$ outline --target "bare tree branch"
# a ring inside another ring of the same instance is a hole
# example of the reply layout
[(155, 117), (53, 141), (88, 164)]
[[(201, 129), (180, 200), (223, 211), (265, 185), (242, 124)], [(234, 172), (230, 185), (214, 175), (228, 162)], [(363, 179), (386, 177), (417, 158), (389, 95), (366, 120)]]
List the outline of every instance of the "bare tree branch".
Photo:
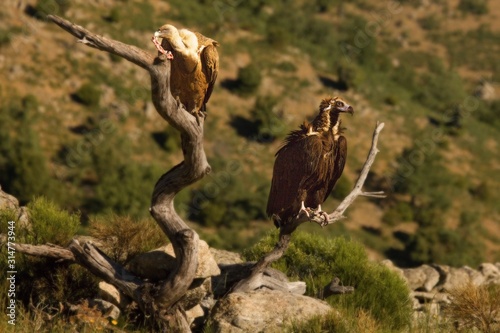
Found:
[(16, 244), (10, 243), (16, 251), (30, 255), (57, 259), (64, 260), (71, 262), (76, 262), (75, 257), (73, 253), (69, 250), (65, 248), (54, 245), (37, 245), (14, 243)]
[(106, 38), (95, 34), (80, 26), (54, 15), (49, 15), (46, 17), (60, 27), (79, 39), (79, 42), (91, 47), (120, 56), (133, 63), (149, 71), (155, 57), (141, 49), (134, 46), (128, 45), (121, 42)]

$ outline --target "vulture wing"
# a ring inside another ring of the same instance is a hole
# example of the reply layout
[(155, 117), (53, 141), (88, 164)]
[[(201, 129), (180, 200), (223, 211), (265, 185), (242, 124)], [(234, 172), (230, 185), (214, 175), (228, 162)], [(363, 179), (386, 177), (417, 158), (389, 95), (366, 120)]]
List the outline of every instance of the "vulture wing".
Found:
[(202, 107), (202, 111), (206, 111), (206, 105), (212, 93), (218, 73), (219, 67), (219, 58), (217, 49), (218, 43), (214, 41), (204, 48), (201, 54), (202, 69), (207, 79), (208, 84), (204, 100)]
[(340, 136), (335, 144), (333, 148), (333, 156), (332, 154), (333, 163), (332, 178), (328, 182), (328, 186), (327, 190), (324, 195), (323, 202), (324, 202), (333, 189), (337, 181), (340, 177), (343, 171), (346, 162), (347, 154), (347, 141), (344, 136)]
[(307, 136), (304, 131), (297, 131), (291, 133), (285, 144), (276, 154), (276, 158), (273, 171), (273, 177), (267, 207), (267, 212), (268, 216), (277, 215), (286, 223), (286, 219), (298, 213), (301, 202), (306, 194), (304, 187), (305, 183), (309, 182), (309, 179), (315, 175), (319, 161), (322, 155), (315, 152), (322, 152), (322, 143), (320, 138), (316, 135)]

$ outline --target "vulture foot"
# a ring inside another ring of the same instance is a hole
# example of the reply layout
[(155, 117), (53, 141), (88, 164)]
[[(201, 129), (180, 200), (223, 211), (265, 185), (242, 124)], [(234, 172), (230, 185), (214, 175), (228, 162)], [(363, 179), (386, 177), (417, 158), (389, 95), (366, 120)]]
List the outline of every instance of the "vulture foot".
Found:
[(310, 212), (309, 214), (310, 208), (306, 208), (304, 204), (304, 201), (301, 202), (301, 207), (296, 217), (297, 218), (298, 218), (303, 214), (305, 214), (309, 219), (310, 217)]
[(322, 216), (324, 219), (324, 221), (319, 225), (323, 227), (328, 225), (329, 218), (327, 213), (321, 209), (321, 205), (318, 205), (318, 206), (317, 210), (313, 211), (316, 216), (316, 214)]
[(204, 121), (205, 120), (207, 116), (206, 112), (199, 110), (197, 111), (191, 111), (191, 113), (196, 119), (198, 126), (202, 125), (200, 120), (202, 117)]

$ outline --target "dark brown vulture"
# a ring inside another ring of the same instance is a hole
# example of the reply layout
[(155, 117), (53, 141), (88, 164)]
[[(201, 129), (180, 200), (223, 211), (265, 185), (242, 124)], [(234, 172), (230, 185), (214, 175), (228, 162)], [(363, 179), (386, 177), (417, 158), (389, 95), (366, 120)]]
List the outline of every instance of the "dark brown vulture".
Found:
[[(152, 40), (159, 52), (164, 54), (172, 61), (171, 70), (171, 92), (174, 97), (179, 99), (186, 109), (194, 114), (199, 115), (201, 111), (206, 111), (206, 104), (211, 96), (218, 73), (219, 65), (219, 56), (216, 48), (219, 44), (215, 40), (205, 37), (199, 33), (190, 31), (186, 29), (178, 29), (171, 25), (166, 24), (155, 32)], [(159, 43), (158, 38), (163, 38), (162, 44)]]
[(309, 215), (308, 211), (314, 209), (321, 214), (327, 215), (321, 211), (321, 205), (327, 198), (343, 171), (346, 159), (347, 149), (347, 141), (342, 135), (341, 121), (339, 117), (340, 113), (345, 112), (353, 114), (353, 108), (338, 97), (323, 100), (319, 107), (319, 113), (311, 123), (304, 123), (299, 130), (292, 131), (285, 140), (284, 145), (277, 151), (273, 172), (272, 182), (267, 207), (267, 213), (273, 220), (277, 228), (287, 225), (301, 213)]

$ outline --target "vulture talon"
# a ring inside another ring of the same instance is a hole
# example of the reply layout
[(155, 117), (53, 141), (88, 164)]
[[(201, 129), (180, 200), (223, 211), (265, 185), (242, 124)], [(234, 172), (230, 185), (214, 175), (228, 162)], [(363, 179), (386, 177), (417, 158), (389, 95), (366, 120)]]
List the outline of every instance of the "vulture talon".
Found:
[(310, 214), (309, 211), (310, 209), (305, 207), (304, 202), (303, 200), (301, 203), (301, 207), (296, 217), (296, 218), (300, 218), (301, 215), (304, 214), (309, 218), (310, 218)]
[(200, 110), (196, 111), (192, 111), (191, 113), (195, 118), (198, 126), (201, 126), (201, 122), (200, 120), (202, 117), (204, 121), (205, 120), (207, 116), (206, 113)]
[(328, 214), (324, 211), (322, 210), (321, 205), (318, 205), (318, 207), (314, 212), (315, 215), (319, 215), (319, 216), (323, 217), (324, 221), (320, 223), (319, 223), (321, 227), (327, 226), (329, 223), (328, 224), (329, 219)]

